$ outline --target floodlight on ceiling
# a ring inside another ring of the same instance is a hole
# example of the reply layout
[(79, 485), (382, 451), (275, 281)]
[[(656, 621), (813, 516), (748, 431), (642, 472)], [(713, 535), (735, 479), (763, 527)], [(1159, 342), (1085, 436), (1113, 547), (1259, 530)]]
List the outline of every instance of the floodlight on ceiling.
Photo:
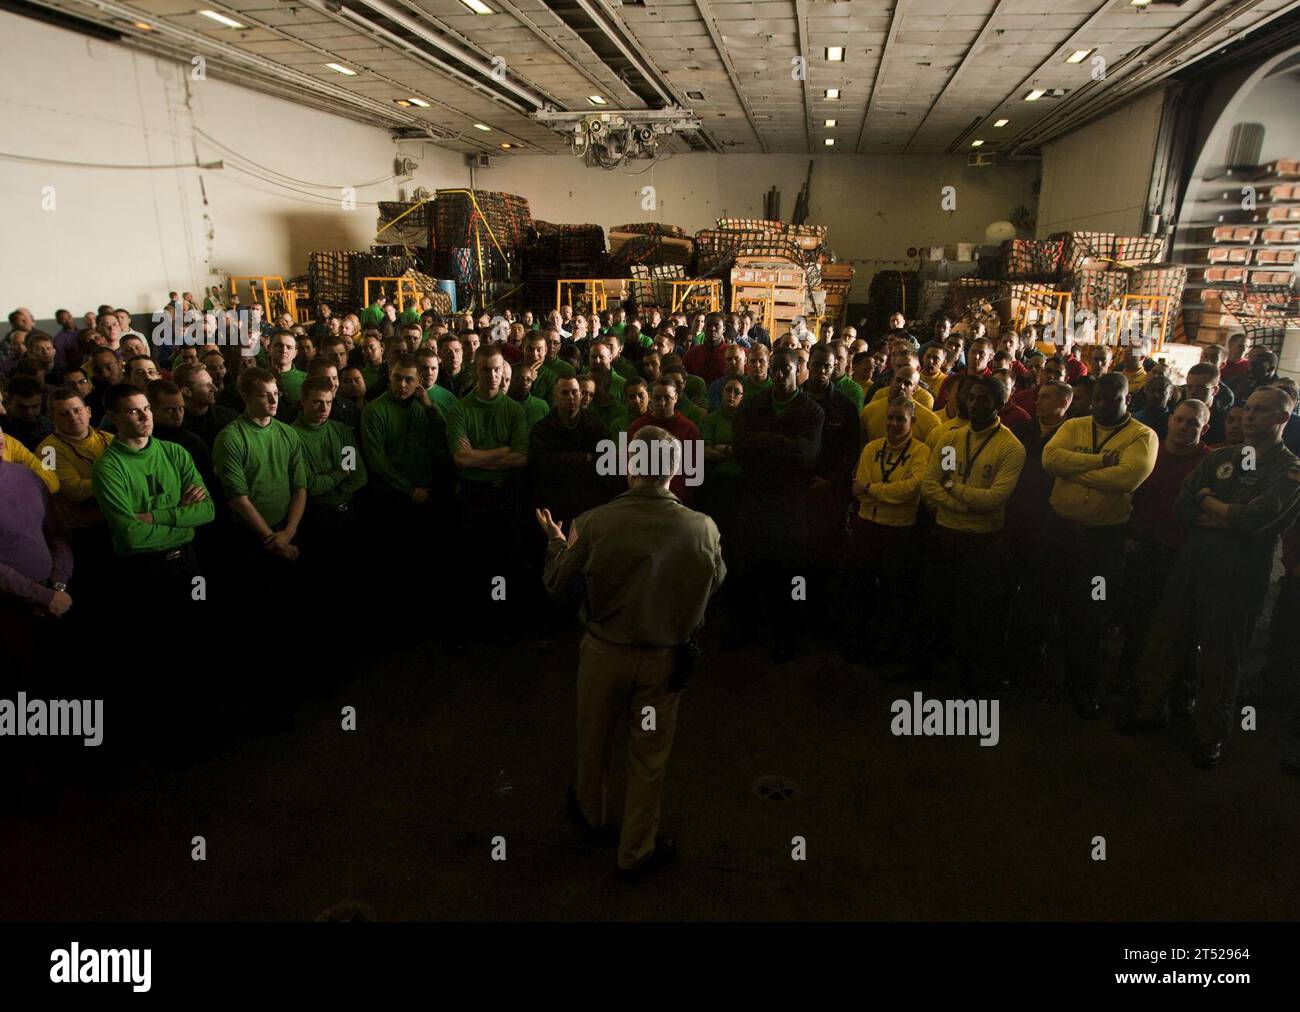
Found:
[(978, 147), (982, 146), (985, 142), (981, 139), (976, 139), (971, 142), (971, 147)]
[(592, 105), (601, 106), (608, 104), (605, 98), (599, 95), (588, 96), (588, 100)]
[(835, 143), (835, 138), (826, 138), (824, 141), (824, 145), (827, 147), (832, 147)]
[(1082, 63), (1093, 51), (1093, 49), (1086, 49), (1082, 50), (1075, 50), (1066, 60), (1067, 63), (1076, 64)]
[(430, 103), (418, 97), (413, 97), (409, 99), (410, 104), (422, 108), (430, 108)]
[(473, 124), (475, 128), (485, 132), (489, 132), (492, 128), (490, 126), (480, 123)]
[(826, 119), (824, 122), (824, 126), (827, 128), (833, 128), (837, 126), (837, 119)]
[(825, 48), (825, 57), (828, 62), (844, 62), (844, 47), (838, 46), (830, 46)]
[(840, 100), (840, 89), (836, 88), (827, 88), (824, 93), (824, 97), (829, 100)]
[(472, 12), (479, 15), (487, 15), (495, 13), (488, 5), (480, 0), (461, 0), (459, 1)]
[(200, 14), (226, 27), (238, 29), (245, 29), (247, 26), (230, 17), (213, 10), (200, 10)]
[(1046, 89), (1033, 89), (1025, 95), (1024, 100), (1031, 102), (1039, 100), (1046, 93)]
[(345, 76), (357, 76), (356, 71), (341, 64), (335, 63), (326, 63), (325, 67)]
[(1005, 117), (994, 122), (993, 126), (996, 128), (1001, 128), (1006, 126), (1010, 122)]

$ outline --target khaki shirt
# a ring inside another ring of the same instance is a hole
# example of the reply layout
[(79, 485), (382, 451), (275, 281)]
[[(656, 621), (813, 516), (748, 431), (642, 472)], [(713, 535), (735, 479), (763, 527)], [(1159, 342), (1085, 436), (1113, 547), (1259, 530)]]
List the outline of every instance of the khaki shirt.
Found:
[(661, 648), (682, 645), (702, 625), (707, 604), (726, 576), (718, 530), (712, 518), (687, 508), (667, 489), (645, 484), (627, 491), (611, 502), (582, 514), (573, 522), (578, 536), (571, 544), (557, 537), (548, 544), (544, 578), (549, 593), (560, 596), (577, 578), (582, 580), (584, 592), (581, 615), (589, 632), (598, 639), (618, 644)]

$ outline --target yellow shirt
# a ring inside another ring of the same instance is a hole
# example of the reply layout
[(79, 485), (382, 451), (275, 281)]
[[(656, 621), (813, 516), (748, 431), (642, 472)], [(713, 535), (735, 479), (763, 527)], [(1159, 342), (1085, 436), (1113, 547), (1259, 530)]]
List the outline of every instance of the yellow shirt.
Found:
[[(919, 372), (919, 378), (929, 389), (929, 393), (936, 393), (941, 389), (942, 385), (948, 374), (941, 370), (935, 373), (931, 374), (923, 372)], [(933, 408), (932, 400), (929, 406)]]
[[(860, 416), (862, 443), (866, 444), (886, 437), (886, 418), (888, 407), (888, 400), (876, 397), (862, 409)], [(920, 403), (914, 402), (915, 412), (912, 433), (915, 438), (925, 441), (933, 429), (941, 423), (937, 415)]]
[(854, 481), (868, 486), (866, 492), (859, 496), (859, 517), (887, 526), (902, 527), (914, 525), (920, 498), (920, 483), (931, 453), (925, 443), (914, 437), (909, 437), (907, 444), (899, 449), (890, 448), (887, 439), (878, 439), (871, 442), (861, 451)]
[[(928, 391), (918, 387), (913, 395), (913, 400), (919, 405), (933, 411), (934, 399), (932, 394)], [(890, 387), (886, 386), (877, 391), (873, 396), (871, 403), (881, 400), (888, 400), (890, 392)]]
[(54, 453), (54, 470), (59, 482), (59, 490), (54, 499), (55, 507), (64, 526), (70, 530), (94, 526), (103, 519), (93, 496), (91, 480), (94, 464), (105, 451), (113, 438), (112, 434), (91, 428), (87, 437), (80, 440), (54, 433), (44, 439), (37, 448), (42, 454), (48, 446)]
[[(954, 427), (933, 446), (922, 486), (924, 500), (937, 509), (936, 522), (943, 527), (960, 532), (986, 534), (1002, 529), (1005, 518), (1005, 504), (1018, 482), (1026, 456), (1024, 447), (999, 420), (982, 432), (975, 432), (968, 426)], [(949, 476), (954, 481), (950, 489), (943, 486)]]
[(38, 475), (46, 485), (51, 496), (57, 494), (60, 486), (58, 476), (53, 468), (47, 469), (42, 466), (42, 461), (30, 452), (13, 435), (6, 435), (4, 442), (5, 447), (3, 458), (6, 462), (20, 464), (27, 467)]
[[(1132, 493), (1154, 470), (1160, 442), (1153, 430), (1130, 417), (1120, 426), (1108, 428), (1098, 425), (1091, 416), (1066, 420), (1043, 448), (1042, 459), (1043, 471), (1055, 477), (1049, 503), (1055, 513), (1067, 521), (1089, 527), (1111, 526), (1127, 522), (1132, 512)], [(1102, 467), (1104, 452), (1115, 451), (1120, 454), (1119, 464)]]
[(940, 424), (933, 429), (926, 441), (932, 451), (939, 441), (948, 433), (954, 429), (969, 425), (968, 419), (963, 419), (958, 416), (942, 419)]

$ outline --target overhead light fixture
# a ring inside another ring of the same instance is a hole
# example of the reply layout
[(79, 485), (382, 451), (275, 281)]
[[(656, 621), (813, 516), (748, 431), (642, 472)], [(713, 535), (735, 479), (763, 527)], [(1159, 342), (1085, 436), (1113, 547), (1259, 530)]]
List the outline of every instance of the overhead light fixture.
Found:
[(213, 10), (203, 10), (198, 13), (215, 21), (224, 26), (237, 29), (242, 29), (248, 27), (243, 24), (225, 15)]
[(1144, 7), (1150, 4), (1151, 0), (1130, 0), (1130, 5), (1140, 7)]
[(825, 48), (825, 57), (828, 62), (843, 62), (844, 58), (844, 48), (840, 46), (830, 46)]
[(1036, 101), (1046, 93), (1046, 89), (1034, 89), (1028, 92), (1024, 98), (1025, 101)]
[(410, 100), (406, 99), (398, 98), (400, 99), (394, 99), (395, 104), (404, 108), (409, 107), (413, 104)]
[(1091, 48), (1084, 50), (1076, 50), (1067, 58), (1066, 62), (1072, 64), (1078, 64), (1083, 62), (1093, 51)]
[(833, 128), (837, 126), (837, 119), (826, 119), (824, 122), (824, 126), (827, 128)]
[(982, 146), (985, 142), (981, 139), (976, 139), (971, 142), (971, 147), (977, 147)]
[(994, 122), (993, 126), (996, 128), (1001, 128), (1006, 126), (1009, 122), (1009, 120), (1005, 118), (998, 120)]
[(514, 147), (510, 142), (502, 142), (500, 145), (500, 148), (508, 150)]
[(840, 99), (840, 89), (836, 88), (827, 88), (824, 93), (824, 97), (829, 100), (836, 100)]
[(599, 106), (608, 104), (605, 98), (599, 95), (592, 95), (588, 96), (588, 100), (591, 104)]
[(696, 101), (702, 101), (705, 97), (703, 92), (698, 90), (693, 90), (686, 93), (687, 97)]
[(481, 0), (461, 0), (462, 4), (475, 14), (486, 15), (496, 13)]
[(152, 31), (154, 27), (141, 21), (133, 22), (133, 27), (142, 31)]
[(411, 105), (423, 108), (427, 108), (430, 107), (430, 103), (418, 97), (413, 97), (409, 99)]
[(346, 76), (356, 76), (357, 72), (343, 65), (336, 63), (328, 63), (323, 65), (336, 72)]
[(835, 142), (835, 138), (826, 138), (824, 141), (824, 145), (828, 147), (834, 146)]
[(474, 127), (482, 131), (487, 132), (493, 129), (489, 126), (481, 123), (475, 123)]

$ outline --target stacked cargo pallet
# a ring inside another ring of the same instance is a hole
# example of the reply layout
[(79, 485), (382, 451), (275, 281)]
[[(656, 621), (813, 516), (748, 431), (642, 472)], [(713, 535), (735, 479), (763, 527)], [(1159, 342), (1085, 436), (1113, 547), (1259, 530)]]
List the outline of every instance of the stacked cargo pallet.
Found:
[(779, 332), (785, 332), (795, 318), (805, 314), (806, 280), (804, 269), (784, 259), (745, 255), (737, 257), (730, 272), (731, 298), (730, 306), (752, 306), (770, 298), (772, 305), (771, 320)]
[(1196, 201), (1210, 212), (1204, 219), (1191, 225), (1183, 238), (1182, 258), (1188, 266), (1187, 298), (1184, 304), (1196, 340), (1201, 343), (1222, 343), (1234, 332), (1262, 327), (1284, 326), (1300, 314), (1296, 309), (1295, 266), (1300, 257), (1300, 159), (1279, 159), (1263, 165), (1237, 168), (1203, 183)]
[(636, 223), (617, 226), (609, 230), (608, 237), (611, 265), (627, 266), (642, 264), (649, 266), (677, 265), (683, 268), (688, 268), (695, 254), (695, 242), (678, 226), (655, 223)]
[(813, 298), (820, 315), (834, 323), (837, 332), (843, 329), (848, 294), (856, 271), (852, 264), (838, 263), (823, 263), (820, 267), (820, 282), (813, 286)]

